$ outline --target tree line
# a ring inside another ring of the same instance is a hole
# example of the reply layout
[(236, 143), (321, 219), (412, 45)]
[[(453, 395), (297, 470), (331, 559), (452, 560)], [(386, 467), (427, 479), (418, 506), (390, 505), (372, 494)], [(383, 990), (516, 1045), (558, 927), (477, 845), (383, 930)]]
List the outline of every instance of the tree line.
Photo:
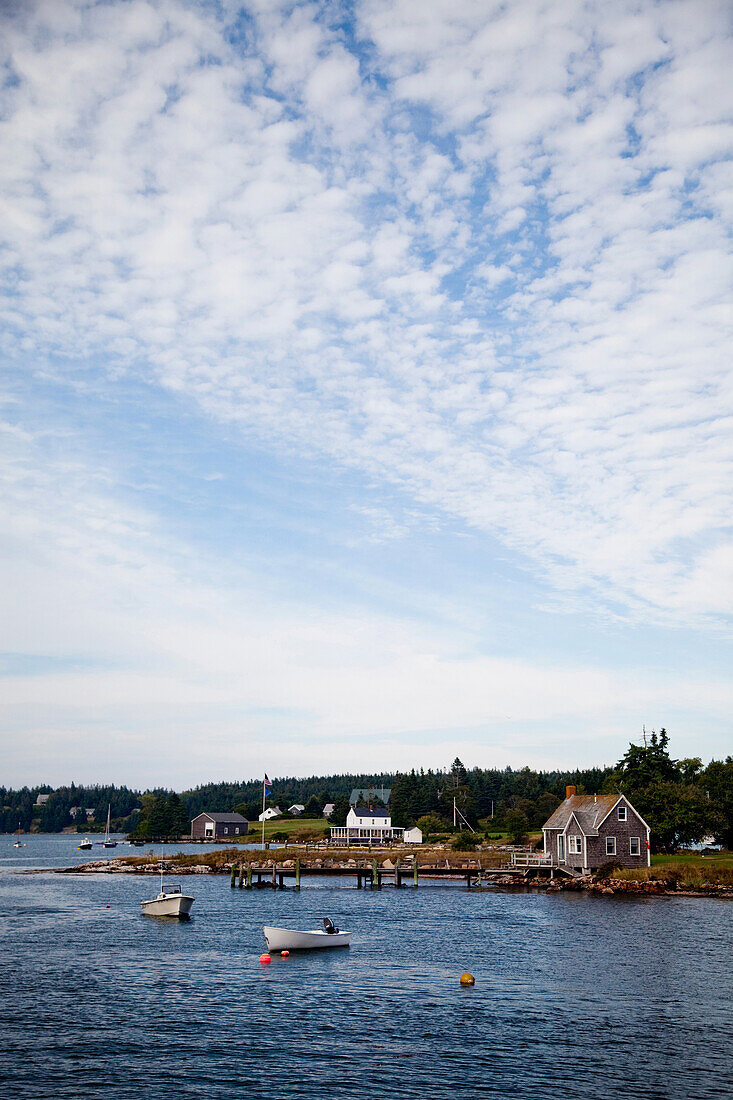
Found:
[[(445, 770), (415, 770), (394, 774), (339, 774), (301, 778), (274, 778), (267, 804), (285, 810), (294, 803), (306, 806), (306, 816), (320, 817), (325, 803), (335, 803), (331, 824), (344, 825), (349, 806), (348, 797), (353, 788), (392, 788), (391, 808), (393, 824), (406, 827), (419, 822), (424, 832), (452, 831), (455, 804), (457, 828), (479, 829), (486, 834), (508, 832), (516, 838), (541, 827), (564, 797), (567, 785), (574, 785), (579, 794), (623, 792), (651, 826), (653, 848), (666, 850), (712, 837), (729, 848), (733, 847), (733, 757), (703, 765), (701, 758), (672, 759), (666, 729), (645, 736), (642, 744), (632, 743), (615, 766), (571, 770), (536, 771), (532, 769), (467, 769), (458, 758)], [(202, 812), (239, 811), (248, 821), (256, 821), (262, 807), (262, 780), (204, 784), (178, 794), (162, 789), (144, 792), (113, 786), (25, 787), (17, 791), (0, 786), (0, 828), (9, 834), (19, 826), (29, 832), (32, 822), (42, 832), (58, 832), (71, 825), (87, 829), (86, 815), (79, 821), (71, 812), (74, 807), (93, 808), (96, 828), (103, 828), (110, 804), (113, 828), (144, 838), (186, 835), (192, 818)], [(34, 806), (38, 794), (50, 794), (44, 807)]]
[[(283, 812), (292, 804), (304, 805), (309, 816), (321, 816), (322, 807), (329, 802), (335, 803), (341, 797), (348, 798), (353, 788), (391, 787), (394, 779), (394, 774), (337, 774), (304, 778), (290, 777), (276, 777), (271, 781), (272, 792), (267, 801), (267, 806), (279, 806)], [(228, 811), (243, 807), (247, 808), (246, 818), (251, 821), (256, 820), (262, 809), (263, 780), (259, 779), (236, 782), (207, 783), (180, 793), (191, 819), (202, 812)]]
[[(141, 807), (141, 795), (125, 786), (105, 785), (80, 785), (72, 784), (54, 789), (47, 785), (16, 790), (0, 786), (0, 832), (13, 832), (20, 826), (23, 831), (29, 832), (33, 823), (43, 833), (57, 833), (70, 826), (76, 826), (79, 831), (96, 831), (105, 828), (109, 806), (113, 831), (127, 831), (134, 815)], [(48, 795), (48, 800), (41, 806), (35, 805), (38, 795)]]

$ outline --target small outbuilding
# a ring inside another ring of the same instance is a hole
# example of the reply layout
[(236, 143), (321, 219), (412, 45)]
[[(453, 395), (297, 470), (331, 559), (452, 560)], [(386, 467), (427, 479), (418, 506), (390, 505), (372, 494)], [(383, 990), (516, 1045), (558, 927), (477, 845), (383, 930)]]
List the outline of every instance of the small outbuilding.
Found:
[(423, 841), (423, 835), (421, 829), (416, 826), (414, 827), (405, 829), (404, 832), (403, 839), (405, 843), (416, 844), (421, 844)]
[(206, 812), (200, 814), (191, 821), (191, 839), (219, 839), (247, 835), (249, 828), (248, 822), (241, 814), (234, 812), (224, 813), (216, 812)]
[(294, 804), (287, 808), (287, 812), (293, 816), (299, 816), (305, 811), (305, 806), (301, 804)]
[(576, 872), (596, 871), (603, 864), (611, 861), (625, 867), (637, 868), (650, 866), (650, 828), (623, 794), (577, 795), (575, 786), (567, 786), (566, 797), (543, 826), (544, 852), (552, 858), (552, 864), (566, 867)]

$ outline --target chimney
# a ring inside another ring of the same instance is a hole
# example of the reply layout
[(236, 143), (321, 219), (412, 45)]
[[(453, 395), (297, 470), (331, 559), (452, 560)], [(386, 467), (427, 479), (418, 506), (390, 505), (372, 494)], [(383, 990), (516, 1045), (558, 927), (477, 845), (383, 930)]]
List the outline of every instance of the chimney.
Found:
[(566, 799), (576, 794), (576, 787), (572, 785), (568, 785), (566, 788)]

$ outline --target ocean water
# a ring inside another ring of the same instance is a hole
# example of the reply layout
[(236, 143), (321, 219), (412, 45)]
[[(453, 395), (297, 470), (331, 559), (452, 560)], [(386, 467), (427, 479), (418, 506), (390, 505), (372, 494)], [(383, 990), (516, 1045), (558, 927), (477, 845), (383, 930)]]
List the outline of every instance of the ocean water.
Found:
[[(90, 856), (76, 851), (77, 837), (26, 837), (27, 849), (13, 850), (11, 836), (0, 838), (0, 1097), (137, 1100), (168, 1095), (207, 1098), (399, 1098), (488, 1097), (683, 1100), (731, 1096), (732, 901), (688, 898), (634, 899), (467, 890), (457, 883), (362, 892), (337, 880), (304, 880), (302, 891), (232, 890), (225, 877), (190, 877), (180, 880), (196, 897), (189, 923), (156, 921), (141, 916), (139, 902), (156, 891), (157, 880), (150, 877), (22, 875), (22, 867), (69, 866)], [(261, 966), (264, 923), (316, 928), (326, 914), (354, 934), (351, 948), (299, 954)], [(476, 977), (475, 987), (460, 987), (459, 976), (467, 969)]]

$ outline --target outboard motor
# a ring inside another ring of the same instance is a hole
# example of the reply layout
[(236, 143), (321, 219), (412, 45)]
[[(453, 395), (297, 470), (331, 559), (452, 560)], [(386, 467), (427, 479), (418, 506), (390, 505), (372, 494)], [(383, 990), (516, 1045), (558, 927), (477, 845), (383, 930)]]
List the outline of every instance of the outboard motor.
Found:
[(323, 923), (325, 931), (329, 934), (337, 934), (339, 930), (328, 917), (323, 919)]

